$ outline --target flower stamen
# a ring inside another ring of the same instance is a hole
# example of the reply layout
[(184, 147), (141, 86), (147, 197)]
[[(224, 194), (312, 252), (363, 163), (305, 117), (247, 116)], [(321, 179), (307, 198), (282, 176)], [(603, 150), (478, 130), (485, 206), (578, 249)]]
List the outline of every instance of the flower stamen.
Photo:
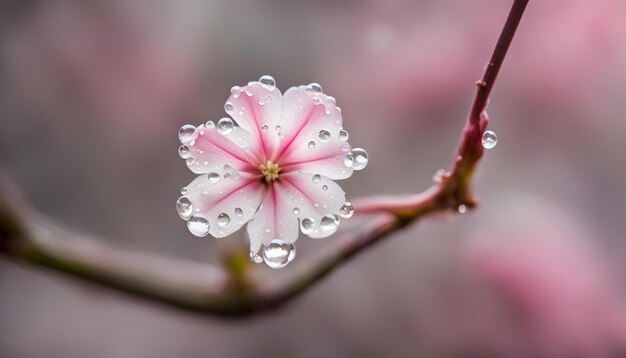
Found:
[(281, 169), (278, 164), (273, 163), (272, 161), (268, 161), (264, 164), (259, 165), (259, 169), (264, 177), (266, 182), (270, 182), (274, 181), (278, 179), (278, 175)]

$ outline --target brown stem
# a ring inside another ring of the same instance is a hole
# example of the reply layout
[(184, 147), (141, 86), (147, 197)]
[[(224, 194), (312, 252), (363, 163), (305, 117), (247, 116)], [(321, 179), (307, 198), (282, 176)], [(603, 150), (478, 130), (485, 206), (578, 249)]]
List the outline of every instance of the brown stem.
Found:
[(248, 275), (240, 258), (235, 255), (226, 260), (229, 272), (215, 267), (127, 252), (103, 246), (85, 235), (56, 226), (50, 220), (17, 208), (6, 192), (0, 192), (0, 252), (12, 260), (48, 268), (108, 287), (180, 308), (207, 314), (229, 316), (247, 316), (279, 307), (305, 291), (351, 258), (368, 247), (418, 219), (464, 205), (470, 208), (477, 204), (469, 187), (474, 171), (483, 153), (481, 138), (488, 121), (485, 110), (494, 83), (528, 0), (515, 0), (492, 56), (481, 79), (476, 83), (478, 88), (450, 171), (443, 175), (440, 182), (421, 194), (406, 196), (373, 197), (354, 202), (359, 214), (377, 214), (367, 224), (336, 239), (327, 249), (284, 280), (276, 281), (275, 276), (263, 277)]

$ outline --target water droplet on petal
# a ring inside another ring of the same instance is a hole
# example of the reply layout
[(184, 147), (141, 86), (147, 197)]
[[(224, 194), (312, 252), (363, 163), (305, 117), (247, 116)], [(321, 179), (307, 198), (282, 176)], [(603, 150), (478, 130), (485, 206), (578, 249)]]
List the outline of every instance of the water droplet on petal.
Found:
[(267, 266), (274, 269), (279, 269), (284, 267), (292, 261), (295, 257), (295, 245), (285, 242), (281, 240), (273, 240), (264, 248), (263, 252), (264, 260)]
[(319, 135), (319, 137), (321, 141), (326, 142), (330, 139), (331, 135), (329, 131), (325, 130), (320, 130)]
[(267, 124), (264, 125), (260, 128), (263, 130), (267, 130), (269, 128)]
[(182, 144), (187, 144), (195, 139), (195, 135), (196, 127), (192, 125), (188, 124), (186, 124), (181, 127), (179, 131), (179, 139)]
[(257, 253), (251, 251), (250, 254), (250, 258), (251, 262), (258, 264), (262, 263), (263, 261), (263, 257)]
[(367, 166), (368, 162), (368, 155), (366, 151), (364, 149), (360, 148), (353, 148), (352, 153), (354, 160), (352, 167), (355, 170), (361, 170), (365, 168)]
[(183, 187), (182, 189), (181, 187), (180, 193), (183, 195), (187, 194), (188, 190), (188, 188), (187, 187)]
[(223, 135), (227, 135), (231, 133), (234, 127), (234, 122), (229, 118), (226, 117), (219, 120), (217, 126), (218, 132)]
[(320, 98), (316, 96), (315, 97), (311, 97), (313, 98), (311, 99), (313, 104), (315, 105), (319, 105), (321, 102)]
[(468, 209), (466, 205), (462, 204), (461, 204), (457, 207), (457, 211), (461, 214), (465, 214), (466, 213)]
[(352, 153), (347, 153), (344, 159), (344, 164), (345, 166), (351, 168), (354, 162), (354, 157)]
[(211, 120), (210, 120), (205, 123), (205, 127), (209, 129), (213, 129), (215, 127), (215, 123)]
[(315, 148), (316, 144), (315, 141), (311, 141), (309, 142), (308, 143), (308, 147), (311, 148)]
[(195, 214), (189, 218), (189, 220), (187, 223), (188, 230), (194, 235), (199, 237), (203, 237), (207, 235), (209, 231), (210, 226), (208, 220), (205, 215), (199, 214)]
[(193, 206), (189, 198), (185, 196), (181, 196), (177, 201), (176, 204), (176, 208), (178, 213), (181, 218), (185, 220), (189, 219), (193, 211)]
[(346, 141), (349, 139), (349, 134), (346, 130), (342, 129), (341, 129), (339, 133), (339, 136), (340, 140), (345, 142)]
[(335, 98), (331, 96), (327, 96), (327, 100), (334, 106), (336, 106), (336, 100)]
[(316, 174), (312, 176), (312, 179), (313, 183), (319, 183), (321, 180), (321, 176), (318, 174)]
[(497, 137), (495, 132), (489, 130), (484, 132), (482, 138), (481, 143), (482, 141), (482, 146), (486, 149), (491, 149), (495, 147), (497, 143)]
[(187, 159), (190, 155), (190, 148), (185, 145), (181, 145), (178, 150), (179, 156), (184, 159)]
[(345, 202), (341, 207), (339, 210), (339, 216), (342, 218), (347, 219), (352, 217), (354, 213), (354, 209), (353, 205), (349, 202)]
[(300, 213), (300, 209), (298, 207), (294, 207), (292, 211), (293, 215), (298, 215)]
[(242, 217), (244, 213), (242, 209), (238, 207), (236, 208), (235, 209), (235, 215), (238, 217)]
[(329, 185), (323, 185), (322, 188), (322, 190), (327, 191), (329, 187), (327, 186)]
[(307, 86), (307, 90), (308, 90), (315, 92), (320, 93), (322, 92), (322, 88), (320, 84), (316, 83), (311, 83)]
[(279, 132), (283, 129), (281, 127), (280, 125), (276, 125), (275, 128), (276, 131)]
[(302, 220), (300, 224), (302, 233), (307, 234), (312, 233), (315, 228), (315, 219), (311, 218), (306, 218)]
[(210, 182), (214, 184), (218, 183), (219, 182), (221, 178), (220, 174), (219, 174), (215, 172), (212, 172), (208, 174), (207, 177), (209, 181)]
[(225, 213), (220, 213), (217, 219), (217, 223), (219, 227), (223, 228), (227, 228), (230, 224), (231, 221), (229, 215)]
[(326, 215), (321, 219), (320, 224), (320, 230), (324, 233), (328, 233), (333, 231), (337, 229), (338, 224), (336, 220), (334, 215)]
[(226, 112), (230, 113), (234, 109), (233, 105), (229, 102), (226, 103), (224, 109), (225, 107)]
[(268, 75), (264, 75), (260, 77), (259, 82), (266, 86), (269, 90), (273, 91), (274, 90), (276, 86), (276, 82), (274, 78), (272, 76)]
[(344, 152), (348, 152), (350, 149), (350, 145), (347, 143), (343, 143), (341, 147), (341, 150)]

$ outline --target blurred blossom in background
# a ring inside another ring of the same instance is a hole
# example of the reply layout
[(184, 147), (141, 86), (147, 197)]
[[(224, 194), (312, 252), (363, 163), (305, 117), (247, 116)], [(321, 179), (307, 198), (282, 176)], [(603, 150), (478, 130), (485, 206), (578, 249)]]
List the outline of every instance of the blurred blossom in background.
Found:
[[(231, 321), (196, 317), (42, 270), (0, 260), (0, 357), (239, 357), (246, 356), (349, 357), (618, 357), (626, 351), (626, 208), (626, 140), (626, 2), (619, 0), (531, 0), (489, 103), (490, 129), (498, 133), (498, 147), (486, 152), (475, 180), (482, 207), (468, 214), (426, 220), (366, 252), (281, 311), (249, 320)], [(221, 244), (215, 240), (192, 238), (173, 210), (180, 185), (194, 178), (177, 155), (177, 129), (183, 124), (219, 119), (230, 88), (271, 73), (281, 88), (318, 81), (338, 101), (354, 145), (367, 147), (371, 160), (366, 172), (341, 184), (350, 198), (372, 194), (417, 192), (427, 187), (435, 170), (448, 166), (480, 75), (510, 8), (510, 1), (340, 1), (295, 2), (271, 0), (151, 1), (4, 1), (0, 8), (0, 170), (12, 177), (35, 208), (68, 225), (103, 236), (111, 245), (201, 262), (215, 262)], [(321, 250), (327, 241), (299, 240), (299, 257)], [(243, 243), (243, 233), (236, 233), (228, 242)]]

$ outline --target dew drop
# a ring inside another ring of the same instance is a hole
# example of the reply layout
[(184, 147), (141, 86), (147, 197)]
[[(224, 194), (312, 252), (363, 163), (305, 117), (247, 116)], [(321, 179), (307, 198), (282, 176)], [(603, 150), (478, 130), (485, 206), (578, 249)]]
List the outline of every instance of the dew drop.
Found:
[(311, 99), (313, 104), (315, 105), (319, 105), (321, 102), (320, 98), (316, 96)]
[(281, 127), (280, 125), (276, 125), (275, 128), (276, 131), (279, 132), (283, 129)]
[(192, 215), (187, 223), (187, 226), (190, 232), (194, 235), (199, 237), (203, 237), (207, 235), (209, 231), (210, 226), (208, 220), (204, 215), (200, 214)]
[(481, 140), (482, 144), (482, 146), (486, 149), (491, 149), (495, 147), (497, 143), (497, 137), (495, 132), (489, 130), (484, 132)]
[(260, 128), (263, 130), (267, 130), (269, 128), (267, 124), (265, 124)]
[(219, 227), (223, 228), (227, 228), (230, 224), (231, 221), (229, 215), (225, 213), (220, 213), (217, 219), (217, 223)]
[(322, 190), (327, 191), (329, 187), (327, 186), (329, 185), (323, 185), (322, 188)]
[(189, 156), (186, 160), (186, 164), (188, 165), (192, 165), (194, 163), (195, 159), (195, 158), (190, 156), (190, 158)]
[(182, 144), (187, 144), (195, 139), (195, 135), (196, 127), (192, 125), (188, 124), (186, 124), (181, 127), (179, 131), (179, 139)]
[(322, 88), (320, 84), (316, 83), (310, 83), (307, 87), (307, 89), (314, 92), (320, 93), (322, 92)]
[(331, 135), (329, 131), (327, 130), (320, 130), (320, 131), (318, 135), (321, 141), (326, 142), (330, 139)]
[(226, 103), (224, 109), (225, 107), (226, 112), (230, 112), (233, 111), (234, 107), (233, 106), (230, 102), (228, 102)]
[(251, 250), (250, 254), (250, 258), (251, 262), (258, 264), (262, 263), (263, 262), (263, 258), (259, 253), (253, 252)]
[(221, 178), (219, 174), (215, 172), (212, 172), (208, 174), (207, 177), (210, 183), (217, 184), (221, 179)]
[(293, 215), (298, 215), (300, 213), (300, 209), (298, 207), (294, 207), (292, 211)]
[(217, 125), (217, 129), (219, 133), (223, 135), (227, 135), (231, 133), (234, 127), (234, 123), (233, 123), (232, 119), (226, 117), (219, 120)]
[(235, 209), (235, 216), (240, 217), (242, 217), (244, 213), (242, 209), (238, 207), (236, 208)]
[(367, 166), (368, 162), (368, 155), (366, 151), (364, 149), (360, 148), (355, 148), (352, 150), (352, 154), (354, 159), (352, 166), (353, 170), (361, 170), (365, 168)]
[(302, 233), (307, 234), (312, 233), (315, 228), (315, 220), (312, 218), (306, 218), (302, 220), (300, 224)]
[(181, 158), (185, 159), (189, 158), (190, 154), (190, 148), (185, 145), (181, 145), (178, 150), (178, 153)]
[(187, 187), (183, 187), (182, 189), (181, 187), (180, 193), (183, 195), (187, 194), (188, 190), (188, 188)]
[(321, 176), (318, 174), (316, 174), (312, 176), (312, 179), (313, 183), (319, 183), (321, 180)]
[(274, 78), (272, 76), (268, 75), (264, 75), (260, 77), (259, 82), (266, 86), (269, 90), (273, 91), (274, 90), (276, 86), (276, 82)]
[(353, 205), (349, 202), (345, 202), (341, 207), (339, 210), (339, 216), (342, 218), (347, 219), (352, 217), (354, 213), (354, 209)]
[(351, 168), (353, 165), (354, 161), (354, 157), (352, 153), (348, 153), (344, 158), (344, 165), (347, 167)]
[(185, 220), (189, 219), (193, 211), (193, 206), (189, 198), (185, 196), (181, 196), (177, 201), (176, 204), (176, 208), (178, 213), (181, 218)]
[(333, 231), (337, 229), (338, 225), (338, 223), (335, 219), (335, 215), (326, 215), (321, 219), (320, 224), (320, 230), (324, 233), (328, 233)]
[(292, 261), (295, 257), (296, 252), (294, 244), (287, 243), (281, 240), (275, 239), (270, 242), (264, 249), (263, 252), (264, 260), (267, 266), (274, 269), (279, 269), (284, 267)]
[(461, 204), (457, 207), (457, 211), (461, 214), (465, 214), (468, 210), (467, 206), (465, 204)]
[(341, 147), (341, 150), (344, 152), (348, 152), (350, 149), (350, 145), (347, 143), (343, 143)]
[(215, 128), (215, 123), (211, 120), (210, 120), (206, 122), (205, 125), (206, 128), (211, 129)]
[(342, 129), (341, 129), (339, 133), (339, 136), (340, 140), (346, 142), (349, 138), (349, 134), (346, 130)]
[(335, 98), (331, 96), (327, 96), (327, 100), (334, 106), (336, 106), (336, 100)]
[(309, 142), (308, 143), (308, 147), (311, 148), (315, 148), (316, 144), (315, 141), (311, 141)]

